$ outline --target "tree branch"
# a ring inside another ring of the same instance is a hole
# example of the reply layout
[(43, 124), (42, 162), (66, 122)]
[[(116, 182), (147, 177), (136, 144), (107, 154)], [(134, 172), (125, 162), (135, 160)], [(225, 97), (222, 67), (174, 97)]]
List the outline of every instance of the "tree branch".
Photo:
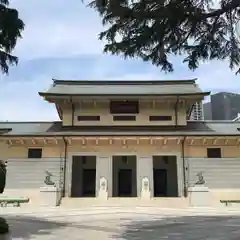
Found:
[(219, 16), (234, 9), (238, 7), (240, 7), (240, 0), (232, 0), (232, 2), (228, 4), (227, 4), (223, 7), (222, 8), (209, 13), (203, 14), (202, 14), (200, 18), (203, 20), (204, 19), (205, 19), (213, 17)]

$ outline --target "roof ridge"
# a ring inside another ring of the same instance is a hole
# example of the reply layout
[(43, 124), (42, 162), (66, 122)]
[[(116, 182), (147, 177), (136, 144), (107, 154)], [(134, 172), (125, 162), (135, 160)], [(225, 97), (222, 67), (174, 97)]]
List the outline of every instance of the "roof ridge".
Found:
[(195, 84), (197, 78), (192, 78), (194, 79), (176, 80), (66, 80), (52, 79), (54, 85), (158, 85), (185, 84)]

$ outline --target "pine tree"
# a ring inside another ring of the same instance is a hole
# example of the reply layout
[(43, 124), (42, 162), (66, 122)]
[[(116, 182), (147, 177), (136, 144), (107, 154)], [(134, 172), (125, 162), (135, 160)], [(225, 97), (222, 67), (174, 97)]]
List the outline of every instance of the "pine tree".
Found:
[(18, 39), (21, 38), (21, 33), (24, 28), (24, 24), (22, 20), (19, 18), (18, 11), (15, 9), (9, 7), (9, 1), (7, 0), (0, 0), (0, 69), (1, 69), (3, 73), (8, 73), (9, 67), (9, 65), (17, 64), (18, 60), (19, 59), (15, 56), (11, 55), (12, 50), (13, 50), (16, 45)]
[(199, 65), (202, 60), (228, 60), (230, 69), (236, 69), (236, 73), (240, 73), (240, 0), (95, 0), (89, 5), (99, 13), (106, 28), (106, 30), (100, 33), (100, 40), (107, 40), (104, 51), (113, 54), (122, 54), (126, 57), (139, 57), (145, 61), (149, 61), (156, 66), (160, 66), (162, 70), (169, 72), (173, 71), (173, 65), (169, 59), (169, 55), (183, 55), (184, 59), (183, 62), (188, 64), (189, 69), (195, 70)]

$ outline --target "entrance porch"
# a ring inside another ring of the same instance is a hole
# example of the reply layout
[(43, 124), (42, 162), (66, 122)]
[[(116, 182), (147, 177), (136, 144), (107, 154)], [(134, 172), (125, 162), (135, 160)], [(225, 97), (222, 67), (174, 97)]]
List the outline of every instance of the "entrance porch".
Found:
[[(92, 198), (98, 200), (104, 200), (124, 198), (124, 199), (153, 200), (164, 198), (174, 198), (183, 196), (183, 180), (182, 161), (179, 153), (162, 153), (164, 154), (155, 153), (151, 155), (145, 156), (135, 153), (129, 153), (110, 153), (106, 154), (94, 153), (72, 153), (69, 158), (68, 164), (67, 181), (66, 196), (73, 198)], [(104, 182), (106, 194), (105, 193), (106, 198), (102, 199), (102, 180)]]

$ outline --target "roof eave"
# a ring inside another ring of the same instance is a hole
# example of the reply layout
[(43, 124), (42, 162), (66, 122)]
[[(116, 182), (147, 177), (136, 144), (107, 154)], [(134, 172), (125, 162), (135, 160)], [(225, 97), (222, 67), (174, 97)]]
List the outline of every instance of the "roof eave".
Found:
[(206, 96), (210, 95), (211, 92), (209, 91), (210, 92), (205, 92), (187, 93), (182, 93), (164, 94), (69, 94), (63, 93), (65, 94), (59, 93), (53, 93), (43, 92), (39, 92), (39, 95), (43, 97), (70, 97), (74, 96), (89, 97), (97, 97), (118, 96), (132, 96), (136, 97), (149, 96), (159, 97), (164, 96), (194, 96), (199, 95)]
[(221, 136), (228, 137), (237, 136), (235, 137), (240, 137), (240, 134), (225, 134), (221, 133), (205, 134), (198, 134), (194, 133), (190, 134), (174, 134), (164, 133), (160, 132), (162, 133), (152, 135), (148, 133), (142, 134), (136, 134), (134, 133), (129, 135), (123, 134), (104, 134), (100, 133), (91, 135), (86, 135), (86, 133), (78, 134), (79, 133), (73, 134), (25, 134), (21, 135), (13, 134), (6, 134), (0, 135), (0, 138), (9, 138), (14, 137), (12, 138), (23, 137), (99, 137), (103, 136), (107, 137), (118, 136), (160, 136), (165, 136), (184, 137), (217, 137)]

